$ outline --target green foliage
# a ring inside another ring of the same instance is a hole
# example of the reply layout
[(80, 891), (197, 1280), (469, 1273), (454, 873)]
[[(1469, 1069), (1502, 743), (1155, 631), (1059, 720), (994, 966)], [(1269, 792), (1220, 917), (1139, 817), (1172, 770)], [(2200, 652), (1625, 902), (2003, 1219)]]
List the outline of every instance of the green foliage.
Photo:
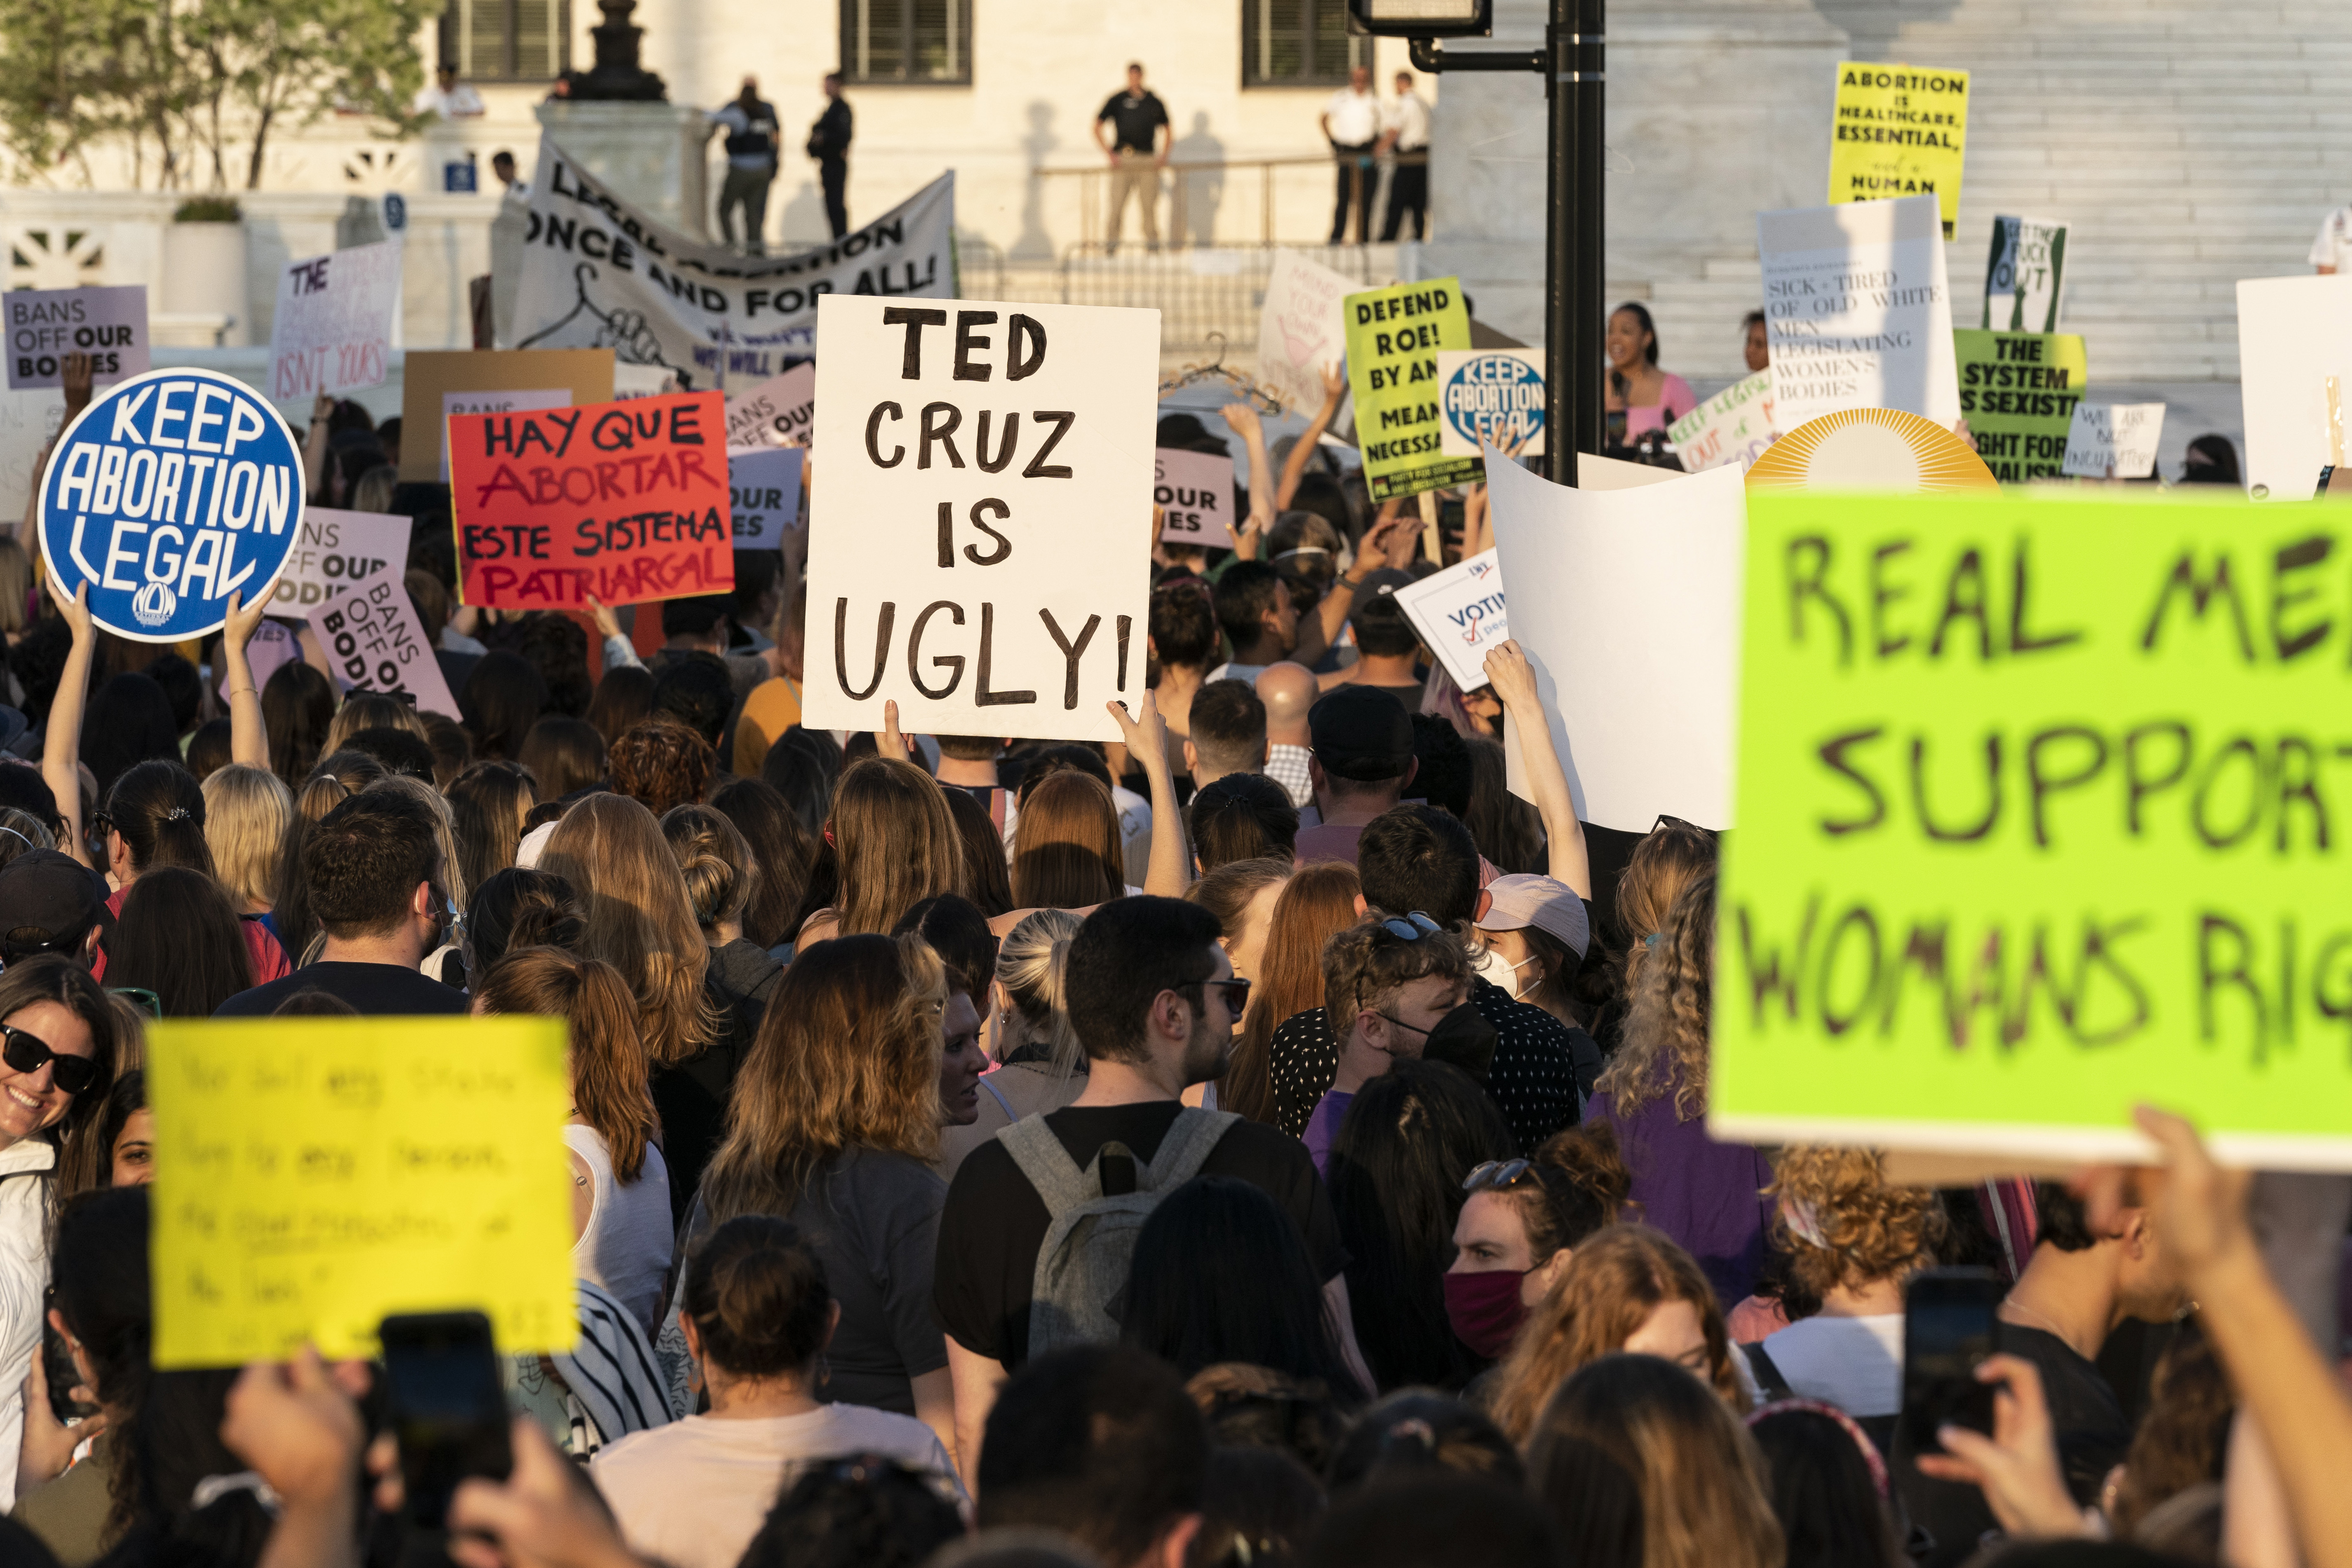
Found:
[(173, 216), (175, 223), (198, 223), (202, 222), (232, 223), (240, 221), (241, 210), (236, 199), (226, 196), (210, 195), (191, 198), (179, 204)]
[(23, 179), (47, 183), (70, 173), (88, 184), (89, 154), (102, 145), (122, 142), (130, 153), (134, 184), (144, 186), (151, 169), (158, 189), (258, 189), (271, 135), (338, 113), (364, 117), (382, 133), (408, 134), (420, 123), (408, 108), (425, 76), (415, 40), (421, 26), (441, 9), (440, 0), (0, 0), (0, 132)]

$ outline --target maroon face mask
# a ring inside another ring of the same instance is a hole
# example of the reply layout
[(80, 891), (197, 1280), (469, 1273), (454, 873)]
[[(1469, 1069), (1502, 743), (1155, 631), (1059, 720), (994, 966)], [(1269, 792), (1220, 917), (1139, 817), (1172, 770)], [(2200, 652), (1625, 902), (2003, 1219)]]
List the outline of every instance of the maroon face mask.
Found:
[(1449, 1321), (1459, 1340), (1478, 1356), (1489, 1360), (1498, 1360), (1508, 1349), (1528, 1311), (1520, 1297), (1526, 1273), (1520, 1271), (1493, 1270), (1475, 1272), (1449, 1272), (1443, 1277), (1445, 1303)]

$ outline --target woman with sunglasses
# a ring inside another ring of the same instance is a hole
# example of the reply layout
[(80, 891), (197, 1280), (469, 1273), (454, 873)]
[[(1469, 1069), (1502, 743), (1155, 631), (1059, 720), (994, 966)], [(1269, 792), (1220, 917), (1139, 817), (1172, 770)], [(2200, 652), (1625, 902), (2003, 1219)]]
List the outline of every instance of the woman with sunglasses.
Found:
[(1465, 1198), (1454, 1229), (1454, 1260), (1444, 1281), (1446, 1313), (1457, 1339), (1480, 1359), (1497, 1360), (1505, 1354), (1530, 1310), (1541, 1302), (1566, 1270), (1577, 1247), (1619, 1217), (1632, 1184), (1608, 1128), (1588, 1125), (1556, 1135), (1531, 1159), (1489, 1162), (1475, 1168), (1462, 1184)]
[[(116, 1072), (137, 1049), (121, 1010), (85, 970), (67, 958), (51, 954), (12, 965), (0, 975), (0, 1389), (21, 1388), (41, 1341), (43, 1293), (47, 1283), (49, 1228), (61, 1184), (74, 1190), (97, 1184), (106, 1154), (99, 1129)], [(0, 1508), (13, 1505), (24, 1418), (21, 1400), (0, 1400)]]

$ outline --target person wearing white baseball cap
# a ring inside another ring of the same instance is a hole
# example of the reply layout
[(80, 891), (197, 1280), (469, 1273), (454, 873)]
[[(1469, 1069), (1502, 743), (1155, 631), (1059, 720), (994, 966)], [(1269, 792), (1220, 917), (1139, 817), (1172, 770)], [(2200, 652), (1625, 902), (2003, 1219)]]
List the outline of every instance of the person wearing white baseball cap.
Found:
[(1578, 972), (1590, 943), (1590, 918), (1583, 900), (1563, 881), (1542, 875), (1514, 874), (1498, 877), (1483, 891), (1481, 910), (1474, 922), (1478, 939), (1492, 960), (1481, 968), (1517, 999), (1538, 1006), (1564, 1023), (1582, 1026), (1570, 1008), (1570, 983)]

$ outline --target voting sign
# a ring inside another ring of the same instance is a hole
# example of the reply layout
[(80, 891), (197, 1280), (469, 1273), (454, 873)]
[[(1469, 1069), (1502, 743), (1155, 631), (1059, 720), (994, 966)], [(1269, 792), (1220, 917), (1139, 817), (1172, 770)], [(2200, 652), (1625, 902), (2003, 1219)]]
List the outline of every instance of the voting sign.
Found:
[(232, 593), (251, 604), (272, 591), (300, 534), (305, 483), (299, 450), (286, 424), (270, 403), (232, 377), (202, 369), (147, 372), (100, 394), (60, 436), (39, 492), (41, 555), (52, 580), (68, 598), (87, 583), (90, 612), (98, 626), (127, 638), (153, 644), (205, 636), (224, 625)]
[(1392, 596), (1454, 681), (1465, 692), (1488, 684), (1483, 663), (1489, 648), (1509, 637), (1498, 552), (1491, 549), (1396, 591)]
[(1232, 510), (1234, 492), (1234, 464), (1230, 457), (1177, 449), (1157, 448), (1153, 500), (1163, 511), (1160, 537), (1162, 543), (1228, 548), (1234, 544)]
[(828, 458), (813, 474), (807, 574), (805, 722), (813, 728), (877, 729), (893, 700), (904, 731), (1081, 740), (1118, 738), (1106, 702), (1136, 703), (1144, 688), (1160, 319), (1157, 310), (1028, 304), (987, 306), (828, 294), (819, 305), (818, 446)]
[(812, 434), (815, 380), (815, 364), (809, 361), (727, 399), (727, 436), (729, 447), (806, 445)]
[(268, 386), (271, 398), (284, 401), (378, 386), (387, 380), (391, 348), (402, 306), (401, 241), (389, 240), (288, 263), (279, 277), (271, 331)]
[(2161, 404), (2075, 404), (2061, 470), (2064, 475), (2095, 478), (2146, 479), (2154, 472), (2167, 405)]
[(1542, 455), (1546, 405), (1542, 351), (1534, 348), (1445, 350), (1437, 355), (1437, 373), (1441, 388), (1441, 451), (1444, 456), (1477, 458), (1483, 442), (1507, 451), (1523, 440), (1522, 456)]
[(803, 471), (806, 447), (746, 447), (728, 449), (731, 536), (734, 549), (781, 549), (785, 532), (800, 527)]
[(60, 387), (66, 356), (78, 353), (90, 355), (93, 384), (102, 384), (142, 374), (151, 367), (146, 291), (142, 285), (10, 291), (5, 296), (8, 386), (12, 389)]

